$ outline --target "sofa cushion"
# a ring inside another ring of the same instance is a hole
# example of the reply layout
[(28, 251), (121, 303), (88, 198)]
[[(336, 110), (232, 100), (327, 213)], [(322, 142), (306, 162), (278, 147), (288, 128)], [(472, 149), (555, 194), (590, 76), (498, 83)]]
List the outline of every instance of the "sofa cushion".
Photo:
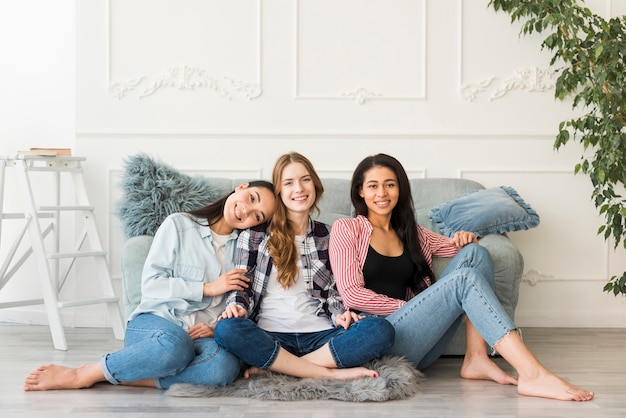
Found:
[(458, 231), (462, 230), (474, 232), (479, 238), (488, 234), (500, 234), (512, 231), (529, 229), (537, 226), (541, 220), (534, 209), (522, 199), (512, 187), (502, 186), (486, 189), (473, 191), (432, 208), (429, 213), (429, 217), (436, 223), (440, 231), (444, 235), (451, 237)]
[(201, 207), (232, 191), (232, 181), (225, 179), (220, 183), (213, 177), (210, 182), (203, 176), (190, 176), (170, 166), (143, 153), (138, 153), (125, 160), (124, 174), (121, 183), (122, 197), (116, 204), (115, 213), (121, 222), (126, 238), (142, 235), (154, 235), (159, 226), (168, 215), (177, 212), (187, 211)]

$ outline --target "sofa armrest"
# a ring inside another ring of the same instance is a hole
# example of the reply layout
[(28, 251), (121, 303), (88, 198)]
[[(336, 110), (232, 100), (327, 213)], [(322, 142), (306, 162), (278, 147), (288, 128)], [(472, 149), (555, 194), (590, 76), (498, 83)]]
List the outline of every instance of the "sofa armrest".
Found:
[(124, 314), (127, 319), (139, 304), (141, 300), (141, 287), (143, 267), (153, 240), (153, 236), (147, 235), (139, 235), (128, 239), (125, 243), (121, 253), (121, 266), (123, 294)]
[(519, 289), (524, 267), (524, 261), (522, 255), (509, 238), (505, 235), (490, 234), (479, 239), (479, 244), (483, 246), (490, 252), (493, 262), (494, 269), (495, 289), (496, 295), (511, 318), (515, 320), (515, 310), (518, 303), (519, 295)]

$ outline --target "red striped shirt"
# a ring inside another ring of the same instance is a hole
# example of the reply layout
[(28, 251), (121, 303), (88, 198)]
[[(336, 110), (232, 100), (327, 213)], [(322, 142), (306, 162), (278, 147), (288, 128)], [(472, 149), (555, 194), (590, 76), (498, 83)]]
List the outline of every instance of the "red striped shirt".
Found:
[[(366, 288), (362, 270), (367, 254), (373, 227), (366, 217), (360, 215), (355, 218), (342, 218), (334, 222), (331, 231), (329, 250), (330, 261), (334, 277), (345, 307), (377, 315), (386, 316), (394, 312), (406, 303), (406, 301), (389, 297), (375, 292)], [(418, 235), (424, 257), (432, 269), (432, 256), (447, 257), (453, 257), (458, 251), (449, 238), (433, 232), (417, 224)]]

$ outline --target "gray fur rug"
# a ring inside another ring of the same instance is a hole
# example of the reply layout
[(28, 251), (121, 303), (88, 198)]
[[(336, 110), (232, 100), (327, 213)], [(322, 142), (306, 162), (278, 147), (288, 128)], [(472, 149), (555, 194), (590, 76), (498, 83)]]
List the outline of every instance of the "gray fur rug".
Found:
[(247, 379), (240, 378), (229, 386), (205, 386), (189, 384), (176, 384), (166, 391), (166, 395), (180, 397), (240, 397), (264, 400), (296, 401), (305, 400), (327, 399), (356, 402), (397, 400), (410, 397), (418, 393), (418, 386), (424, 379), (423, 375), (402, 357), (386, 356), (364, 365), (379, 372), (379, 378), (360, 378), (348, 381), (329, 379), (297, 378), (281, 374), (270, 372)]

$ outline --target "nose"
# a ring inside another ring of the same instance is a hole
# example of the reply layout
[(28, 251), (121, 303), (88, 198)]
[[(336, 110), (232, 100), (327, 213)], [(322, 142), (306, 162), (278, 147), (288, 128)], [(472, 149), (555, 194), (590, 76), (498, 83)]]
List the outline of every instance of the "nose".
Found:
[(241, 205), (241, 219), (247, 219), (248, 207), (247, 203), (245, 203)]

